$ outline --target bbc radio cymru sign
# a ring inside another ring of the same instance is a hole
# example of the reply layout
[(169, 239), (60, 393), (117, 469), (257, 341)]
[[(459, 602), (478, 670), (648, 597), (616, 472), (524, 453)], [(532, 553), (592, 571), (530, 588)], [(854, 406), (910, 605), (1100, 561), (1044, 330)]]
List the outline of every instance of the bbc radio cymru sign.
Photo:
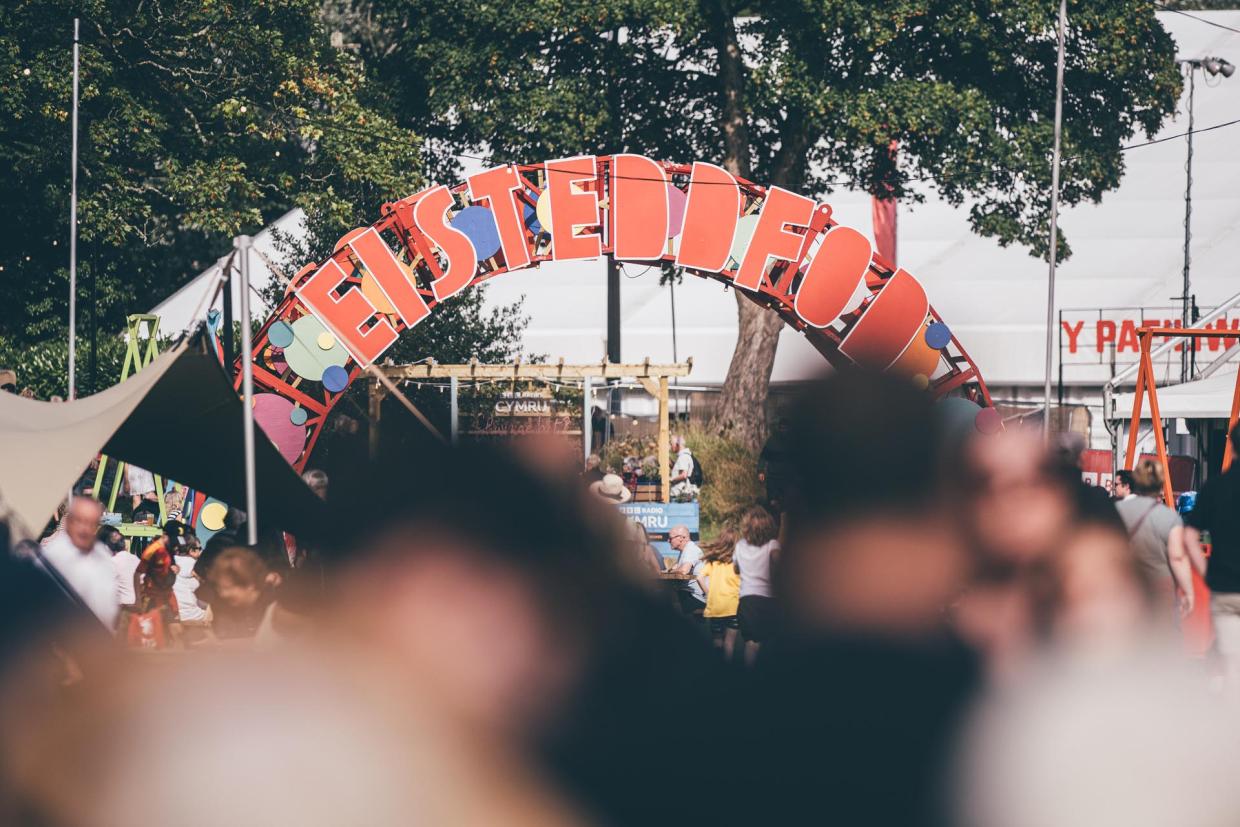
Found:
[(433, 186), (385, 207), (383, 220), (345, 235), (326, 264), (305, 267), (293, 284), (296, 298), (331, 331), (359, 366), (369, 365), (395, 343), (400, 331), (424, 321), (436, 305), (484, 278), (548, 261), (586, 260), (608, 255), (625, 262), (668, 262), (743, 291), (780, 314), (829, 357), (837, 353), (854, 362), (931, 378), (951, 338), (947, 328), (935, 319), (921, 284), (910, 274), (878, 259), (866, 235), (832, 221), (830, 206), (779, 187), (762, 187), (740, 179), (712, 163), (672, 164), (627, 154), (608, 156), (583, 155), (532, 165), (506, 165), (479, 172), (457, 187)]

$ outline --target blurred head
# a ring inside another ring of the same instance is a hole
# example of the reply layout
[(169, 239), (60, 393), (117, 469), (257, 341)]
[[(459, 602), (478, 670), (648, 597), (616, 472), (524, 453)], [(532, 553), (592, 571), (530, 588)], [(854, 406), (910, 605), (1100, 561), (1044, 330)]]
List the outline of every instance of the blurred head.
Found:
[(899, 634), (939, 625), (944, 606), (960, 587), (969, 561), (957, 534), (954, 509), (945, 501), (939, 457), (942, 449), (931, 396), (899, 376), (850, 370), (836, 372), (804, 393), (789, 420), (789, 439), (799, 448), (789, 458), (787, 547), (782, 551), (776, 586), (783, 594), (794, 624), (808, 631), (824, 626), (881, 629)]
[(1142, 629), (1152, 609), (1153, 587), (1131, 550), (1128, 534), (1111, 522), (1089, 521), (1077, 524), (1057, 547), (1051, 559), (1052, 594), (1051, 615), (1051, 633), (1057, 641), (1071, 645), (1086, 645), (1128, 640)]
[(65, 532), (74, 546), (84, 553), (92, 550), (95, 544), (103, 509), (102, 504), (96, 500), (81, 496), (72, 498), (67, 512), (65, 522)]
[(728, 563), (732, 561), (736, 544), (740, 537), (740, 533), (734, 525), (726, 524), (720, 531), (716, 538), (712, 542), (702, 544), (704, 560)]
[(675, 434), (670, 437), (670, 447), (673, 452), (677, 452), (683, 449), (686, 445), (684, 437), (678, 434)]
[(214, 592), (216, 601), (229, 608), (243, 610), (255, 606), (262, 597), (267, 587), (267, 569), (257, 554), (245, 547), (234, 546), (224, 550), (215, 559), (206, 575), (208, 581)]
[(687, 527), (683, 525), (678, 525), (673, 527), (669, 532), (669, 544), (673, 550), (680, 552), (690, 541), (690, 533)]
[(1039, 434), (1032, 430), (1011, 430), (990, 438), (975, 439), (966, 447), (962, 472), (961, 494), (969, 537), (988, 561), (1009, 565), (1020, 565), (1044, 558), (1064, 533), (1073, 515), (1074, 505), (1061, 468), (1046, 452)]
[(123, 552), (127, 550), (127, 543), (123, 534), (115, 526), (104, 525), (99, 528), (97, 539), (106, 546), (113, 552)]
[[(537, 728), (563, 698), (581, 666), (586, 641), (605, 627), (603, 617), (633, 555), (626, 553), (624, 525), (614, 510), (583, 496), (576, 474), (563, 478), (532, 470), (512, 455), (465, 444), (435, 459), (436, 475), (410, 479), (407, 469), (413, 460), (389, 455), (374, 469), (372, 486), (358, 503), (338, 502), (354, 519), (339, 521), (345, 532), (336, 542), (342, 566), (338, 626), (395, 672), (394, 680), (415, 680), (419, 691), (451, 717), (495, 731), (526, 733)], [(532, 520), (530, 514), (555, 515), (551, 520)]]
[(1162, 464), (1152, 458), (1142, 458), (1136, 465), (1131, 473), (1133, 493), (1143, 496), (1157, 496), (1161, 494), (1164, 486), (1165, 476)]
[(767, 509), (761, 506), (753, 506), (746, 511), (741, 520), (740, 527), (740, 533), (744, 540), (751, 545), (760, 546), (764, 545), (777, 537), (778, 529), (775, 520)]
[(1118, 470), (1115, 476), (1114, 483), (1114, 493), (1117, 498), (1124, 498), (1133, 492), (1132, 478), (1133, 476), (1132, 472), (1128, 470)]
[(598, 454), (592, 453), (586, 459), (585, 466), (586, 470), (595, 470), (599, 468), (602, 460)]
[(328, 491), (328, 475), (323, 471), (319, 469), (309, 469), (302, 474), (302, 478), (310, 489), (321, 499), (326, 499)]

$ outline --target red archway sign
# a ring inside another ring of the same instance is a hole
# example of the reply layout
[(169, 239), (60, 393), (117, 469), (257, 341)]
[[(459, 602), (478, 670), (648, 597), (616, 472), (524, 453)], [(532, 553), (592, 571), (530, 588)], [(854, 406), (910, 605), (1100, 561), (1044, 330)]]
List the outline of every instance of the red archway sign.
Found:
[(804, 336), (832, 364), (856, 363), (907, 374), (938, 397), (957, 390), (984, 407), (991, 399), (976, 366), (930, 304), (918, 279), (881, 258), (864, 235), (833, 220), (830, 206), (780, 188), (758, 186), (709, 163), (675, 164), (633, 155), (583, 156), (529, 165), (505, 165), (480, 172), (455, 187), (433, 186), (382, 207), (380, 220), (344, 235), (327, 261), (303, 267), (257, 335), (252, 354), (259, 423), (298, 471), (304, 469), (328, 414), (356, 376), (395, 342), (401, 331), (417, 324), (458, 291), (500, 274), (554, 260), (585, 259), (608, 255), (622, 261), (674, 263), (689, 273), (744, 291), (747, 298), (775, 313)]

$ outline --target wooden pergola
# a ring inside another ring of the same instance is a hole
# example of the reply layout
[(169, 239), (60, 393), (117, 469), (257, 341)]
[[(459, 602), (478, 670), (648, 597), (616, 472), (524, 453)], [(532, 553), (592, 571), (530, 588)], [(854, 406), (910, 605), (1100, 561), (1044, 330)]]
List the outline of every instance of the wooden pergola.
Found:
[(369, 412), (371, 420), (371, 450), (376, 452), (382, 400), (391, 393), (401, 396), (404, 404), (425, 423), (425, 418), (398, 390), (395, 383), (403, 381), (447, 379), (450, 397), (451, 441), (456, 442), (459, 436), (458, 394), (460, 382), (493, 381), (517, 381), (580, 382), (582, 391), (583, 460), (591, 451), (591, 397), (594, 380), (626, 379), (635, 381), (658, 401), (658, 427), (657, 450), (661, 483), (661, 501), (668, 502), (670, 498), (669, 378), (689, 376), (693, 364), (691, 358), (682, 363), (653, 365), (648, 358), (640, 363), (613, 363), (606, 360), (590, 364), (565, 364), (563, 360), (552, 364), (529, 364), (520, 362), (498, 365), (480, 363), (475, 360), (464, 364), (439, 364), (432, 360), (424, 363), (372, 367), (369, 388)]

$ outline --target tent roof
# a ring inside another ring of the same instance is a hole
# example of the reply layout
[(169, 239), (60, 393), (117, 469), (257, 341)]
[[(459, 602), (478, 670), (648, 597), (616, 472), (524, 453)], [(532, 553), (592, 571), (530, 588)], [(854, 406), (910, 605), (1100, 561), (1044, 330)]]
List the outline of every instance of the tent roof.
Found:
[[(74, 402), (48, 403), (0, 393), (0, 498), (19, 534), (36, 535), (94, 456), (100, 451), (186, 484), (231, 503), (245, 503), (242, 403), (214, 356), (203, 349), (199, 336), (191, 343), (182, 341), (125, 382)], [(256, 439), (258, 523), (261, 529), (273, 525), (292, 530), (313, 531), (321, 526), (322, 504), (268, 439)]]
[[(1157, 394), (1161, 417), (1165, 420), (1179, 418), (1222, 419), (1229, 418), (1237, 380), (1236, 370), (1222, 370), (1211, 377), (1158, 389)], [(1134, 394), (1128, 393), (1114, 396), (1114, 410), (1117, 418), (1126, 419), (1131, 416)], [(1144, 417), (1150, 417), (1148, 396), (1144, 402)]]

